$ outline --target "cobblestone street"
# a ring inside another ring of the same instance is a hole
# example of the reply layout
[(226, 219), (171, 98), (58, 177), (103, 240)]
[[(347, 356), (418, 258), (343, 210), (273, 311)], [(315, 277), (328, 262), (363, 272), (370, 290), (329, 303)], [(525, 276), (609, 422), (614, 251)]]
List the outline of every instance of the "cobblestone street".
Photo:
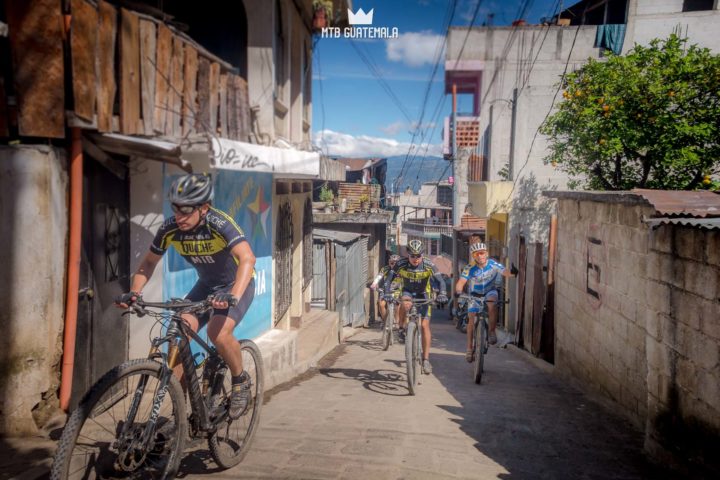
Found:
[(446, 311), (440, 311), (433, 320), (432, 376), (423, 376), (416, 397), (409, 396), (406, 388), (402, 345), (395, 345), (386, 352), (381, 350), (379, 329), (363, 330), (322, 360), (319, 366), (297, 380), (272, 390), (264, 407), (260, 429), (243, 464), (224, 472), (218, 471), (203, 445), (183, 460), (180, 477), (193, 478), (397, 478), (618, 479), (658, 478), (641, 454), (642, 438), (629, 424), (613, 416), (536, 365), (518, 350), (491, 348), (486, 360), (482, 386), (475, 385), (470, 378), (470, 366), (463, 360), (464, 338), (448, 320)]

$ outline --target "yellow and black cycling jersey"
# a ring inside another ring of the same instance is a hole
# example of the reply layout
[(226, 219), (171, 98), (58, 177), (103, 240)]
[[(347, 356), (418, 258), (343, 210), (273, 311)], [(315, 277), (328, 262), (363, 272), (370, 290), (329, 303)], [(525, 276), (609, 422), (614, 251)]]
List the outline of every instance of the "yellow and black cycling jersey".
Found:
[(197, 270), (200, 283), (213, 286), (226, 285), (235, 281), (237, 269), (237, 261), (231, 252), (233, 247), (246, 239), (243, 231), (229, 215), (217, 209), (211, 207), (204, 219), (198, 226), (189, 231), (183, 231), (179, 229), (174, 216), (167, 219), (159, 229), (150, 247), (151, 252), (162, 256), (171, 245), (177, 252)]
[(390, 276), (390, 281), (392, 282), (399, 278), (401, 282), (401, 291), (415, 296), (419, 296), (425, 294), (429, 295), (432, 289), (431, 282), (431, 278), (435, 277), (439, 284), (441, 293), (445, 291), (445, 281), (437, 271), (435, 265), (429, 260), (425, 258), (417, 266), (413, 266), (406, 257), (397, 262)]

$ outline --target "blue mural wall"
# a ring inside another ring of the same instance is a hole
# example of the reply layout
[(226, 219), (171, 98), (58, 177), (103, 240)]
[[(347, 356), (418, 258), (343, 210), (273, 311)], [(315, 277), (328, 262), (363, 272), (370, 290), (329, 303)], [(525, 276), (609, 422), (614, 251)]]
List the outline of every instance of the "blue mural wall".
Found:
[[(243, 230), (256, 258), (255, 296), (250, 308), (240, 324), (234, 329), (236, 338), (253, 339), (271, 328), (272, 274), (272, 173), (251, 173), (217, 170), (213, 174), (215, 185), (215, 198), (213, 205), (231, 216)], [(184, 297), (196, 282), (197, 276), (195, 269), (172, 248), (165, 255), (163, 293), (164, 300)], [(168, 192), (171, 184), (180, 175), (165, 175), (163, 189)], [(169, 204), (166, 200), (162, 209), (166, 218), (173, 215)], [(208, 338), (204, 327), (200, 332), (201, 337)]]

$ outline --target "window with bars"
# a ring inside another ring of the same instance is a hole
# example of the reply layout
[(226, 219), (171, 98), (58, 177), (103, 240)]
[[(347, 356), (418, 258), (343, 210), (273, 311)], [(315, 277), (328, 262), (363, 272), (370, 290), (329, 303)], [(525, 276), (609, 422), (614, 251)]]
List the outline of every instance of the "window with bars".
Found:
[(305, 203), (303, 219), (303, 286), (306, 287), (311, 281), (313, 273), (313, 252), (312, 229), (313, 222), (312, 213), (312, 203), (310, 198), (308, 198)]
[(280, 206), (277, 219), (276, 248), (275, 254), (276, 262), (276, 276), (275, 321), (278, 322), (287, 311), (291, 303), (292, 293), (292, 252), (293, 238), (292, 209), (289, 202)]

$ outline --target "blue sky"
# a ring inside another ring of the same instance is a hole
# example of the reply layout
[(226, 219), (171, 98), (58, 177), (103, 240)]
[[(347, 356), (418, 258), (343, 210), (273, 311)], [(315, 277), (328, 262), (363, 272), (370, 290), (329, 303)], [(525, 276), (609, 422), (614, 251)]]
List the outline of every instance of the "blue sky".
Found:
[[(444, 94), (444, 31), (452, 0), (352, 0), (353, 9), (374, 10), (373, 27), (398, 27), (399, 38), (390, 40), (349, 40), (342, 38), (320, 38), (315, 47), (313, 69), (313, 122), (314, 142), (328, 154), (344, 156), (382, 156), (405, 155), (410, 151), (431, 155), (441, 155), (442, 121), (451, 111), (451, 97)], [(522, 3), (528, 3), (526, 21), (536, 24), (540, 18), (553, 14), (558, 0), (458, 0), (452, 26), (468, 26), (480, 1), (476, 25), (481, 25), (494, 13), (493, 25), (508, 25), (516, 19)], [(471, 110), (470, 98), (460, 95), (458, 106), (460, 112)], [(432, 83), (429, 82), (439, 48), (441, 52), (439, 67)], [(429, 84), (428, 101), (423, 102)], [(577, 2), (564, 1), (565, 7)], [(419, 124), (425, 103), (425, 112)]]

